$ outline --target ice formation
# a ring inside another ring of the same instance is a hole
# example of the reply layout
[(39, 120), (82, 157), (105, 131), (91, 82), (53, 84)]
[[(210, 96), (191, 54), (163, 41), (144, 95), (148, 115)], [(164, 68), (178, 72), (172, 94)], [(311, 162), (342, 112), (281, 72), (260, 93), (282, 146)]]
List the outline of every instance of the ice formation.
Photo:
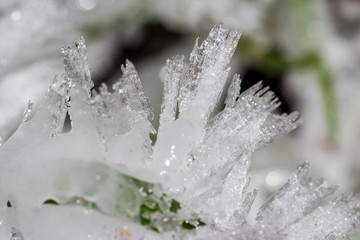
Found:
[[(229, 71), (229, 63), (240, 37), (238, 32), (229, 30), (220, 24), (214, 27), (205, 41), (200, 46), (196, 43), (190, 57), (189, 63), (185, 63), (183, 55), (167, 60), (163, 76), (164, 92), (159, 131), (154, 130), (149, 120), (153, 116), (147, 98), (143, 91), (139, 77), (132, 63), (128, 61), (122, 67), (123, 77), (109, 89), (103, 84), (98, 91), (92, 90), (93, 84), (91, 79), (84, 38), (78, 41), (75, 47), (63, 48), (65, 74), (57, 76), (47, 92), (41, 105), (35, 107), (30, 101), (24, 113), (24, 118), (16, 133), (0, 147), (0, 239), (42, 240), (73, 239), (228, 239), (255, 240), (268, 239), (343, 239), (356, 231), (360, 223), (360, 202), (348, 192), (329, 201), (336, 188), (319, 179), (312, 179), (308, 174), (308, 163), (301, 165), (282, 188), (269, 199), (258, 211), (257, 224), (249, 225), (246, 218), (258, 190), (247, 189), (250, 179), (249, 168), (253, 151), (297, 127), (301, 123), (297, 113), (278, 115), (272, 112), (280, 104), (273, 93), (259, 83), (240, 94), (240, 78), (238, 74), (232, 78), (225, 102), (225, 109), (213, 117), (212, 113), (225, 85)], [(63, 127), (67, 114), (71, 120), (71, 131), (64, 132)], [(158, 137), (151, 142), (150, 134)]]

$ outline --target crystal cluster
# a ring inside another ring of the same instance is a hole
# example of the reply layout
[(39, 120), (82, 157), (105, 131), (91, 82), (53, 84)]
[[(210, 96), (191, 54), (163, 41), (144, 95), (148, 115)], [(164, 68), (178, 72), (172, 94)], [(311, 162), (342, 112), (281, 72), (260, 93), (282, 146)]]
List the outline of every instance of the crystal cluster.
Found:
[[(253, 225), (247, 224), (247, 216), (258, 190), (249, 189), (251, 155), (255, 150), (297, 127), (301, 123), (297, 113), (278, 115), (272, 112), (280, 105), (275, 95), (260, 83), (241, 93), (239, 74), (233, 77), (227, 93), (224, 110), (215, 115), (213, 112), (223, 90), (230, 70), (228, 66), (240, 36), (238, 32), (229, 30), (222, 25), (217, 25), (211, 31), (207, 39), (199, 45), (195, 44), (187, 64), (182, 56), (177, 56), (167, 61), (163, 75), (164, 91), (159, 130), (155, 131), (150, 122), (152, 112), (135, 68), (129, 60), (122, 68), (123, 75), (110, 91), (104, 83), (97, 91), (92, 89), (93, 83), (91, 79), (84, 38), (78, 41), (75, 47), (63, 48), (65, 74), (55, 77), (40, 106), (35, 106), (30, 102), (24, 113), (24, 119), (16, 132), (0, 149), (0, 239), (40, 240), (45, 239), (191, 239), (278, 239), (342, 239), (356, 231), (360, 223), (360, 202), (350, 194), (343, 194), (329, 201), (336, 188), (319, 179), (308, 177), (308, 163), (301, 165), (280, 190), (271, 197), (258, 211), (257, 223)], [(71, 130), (66, 132), (63, 128), (67, 115), (71, 121)], [(158, 137), (151, 140), (150, 135)]]

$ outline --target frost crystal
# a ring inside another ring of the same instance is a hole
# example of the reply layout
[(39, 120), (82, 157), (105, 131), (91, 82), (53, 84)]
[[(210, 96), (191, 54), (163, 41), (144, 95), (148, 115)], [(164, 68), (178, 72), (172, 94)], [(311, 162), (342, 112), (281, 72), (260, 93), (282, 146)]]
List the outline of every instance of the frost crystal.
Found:
[[(153, 115), (134, 66), (128, 60), (122, 68), (123, 76), (110, 89), (104, 84), (97, 90), (90, 90), (93, 86), (88, 63), (85, 42), (83, 38), (73, 47), (63, 48), (65, 73), (56, 77), (45, 96), (42, 104), (34, 108), (30, 101), (24, 113), (24, 120), (12, 137), (0, 147), (0, 172), (0, 239), (75, 239), (239, 239), (243, 240), (258, 239), (343, 239), (357, 230), (360, 223), (360, 202), (350, 194), (343, 194), (332, 200), (328, 200), (337, 188), (320, 179), (313, 179), (308, 176), (308, 163), (301, 165), (280, 190), (271, 197), (259, 210), (256, 225), (247, 224), (247, 216), (258, 191), (249, 189), (251, 156), (255, 150), (297, 127), (301, 123), (297, 113), (279, 115), (272, 113), (280, 104), (273, 93), (260, 82), (240, 94), (240, 78), (238, 74), (232, 78), (225, 102), (225, 109), (214, 117), (210, 117), (226, 83), (229, 71), (228, 65), (241, 35), (218, 24), (211, 31), (208, 38), (199, 46), (197, 42), (190, 56), (190, 63), (186, 64), (183, 55), (167, 60), (163, 76), (164, 92), (159, 131), (154, 130), (149, 120)], [(70, 117), (72, 129), (68, 132), (63, 132), (64, 121), (68, 113)], [(151, 142), (149, 134), (157, 134), (156, 144)]]

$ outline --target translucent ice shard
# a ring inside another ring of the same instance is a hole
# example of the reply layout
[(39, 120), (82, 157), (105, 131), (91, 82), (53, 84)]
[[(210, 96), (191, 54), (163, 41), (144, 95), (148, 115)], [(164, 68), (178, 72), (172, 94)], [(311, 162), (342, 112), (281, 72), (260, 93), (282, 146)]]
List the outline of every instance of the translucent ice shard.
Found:
[[(262, 88), (261, 82), (244, 92), (239, 96), (234, 95), (235, 92), (239, 92), (239, 86), (234, 85), (239, 83), (238, 77), (235, 76), (233, 82), (230, 86), (226, 108), (214, 118), (206, 127), (206, 131), (203, 139), (200, 144), (193, 149), (192, 154), (199, 161), (194, 161), (195, 169), (200, 169), (198, 176), (206, 177), (217, 171), (230, 165), (234, 165), (235, 161), (246, 152), (252, 152), (259, 147), (270, 142), (280, 135), (288, 132), (297, 127), (300, 123), (296, 113), (288, 115), (285, 114), (281, 116), (271, 113), (278, 105), (277, 100), (272, 92), (266, 88)], [(234, 100), (239, 99), (231, 104), (230, 98)]]
[(49, 120), (50, 124), (49, 130), (50, 132), (50, 136), (59, 136), (63, 128), (66, 115), (68, 108), (68, 103), (69, 99), (67, 82), (61, 77), (56, 76), (53, 83), (49, 89), (48, 92), (45, 96), (44, 102), (45, 102), (49, 105), (45, 108), (49, 111), (49, 114), (51, 119)]
[(317, 207), (329, 196), (334, 193), (337, 187), (335, 186), (328, 186), (328, 184), (321, 179), (313, 179), (307, 175), (309, 164), (306, 163), (298, 167), (297, 171), (293, 174), (285, 185), (275, 194), (267, 202), (259, 211), (258, 216), (258, 220), (259, 224), (264, 224), (268, 226), (273, 226), (274, 229), (279, 230), (286, 230), (286, 227), (294, 223), (308, 214)]
[(209, 115), (217, 103), (220, 95), (225, 84), (229, 70), (228, 65), (237, 45), (240, 35), (237, 31), (230, 31), (221, 24), (214, 27), (210, 32), (208, 37), (200, 46), (196, 43), (190, 57), (190, 61), (189, 68), (182, 82), (179, 97), (179, 104), (180, 116), (185, 115), (188, 110), (192, 109), (197, 113), (190, 115), (194, 118), (195, 116), (199, 119), (193, 119), (195, 121), (199, 121), (203, 126), (207, 122)]
[[(221, 196), (221, 202), (224, 206), (225, 218), (224, 220), (220, 221), (220, 225), (226, 223), (226, 226), (221, 226), (224, 228), (228, 227), (232, 225), (234, 226), (239, 225), (245, 222), (249, 211), (254, 199), (256, 195), (256, 191), (246, 194), (246, 192), (250, 179), (248, 172), (250, 165), (250, 154), (244, 154), (241, 159), (237, 162), (226, 177), (224, 182), (223, 189)], [(242, 199), (242, 201), (239, 200)]]
[(241, 81), (240, 76), (241, 75), (235, 74), (228, 89), (227, 96), (225, 101), (225, 105), (228, 107), (234, 107), (235, 103), (240, 94), (240, 92), (241, 86), (240, 88)]
[(70, 86), (78, 85), (82, 86), (90, 95), (90, 90), (94, 85), (91, 77), (88, 60), (86, 46), (85, 41), (82, 36), (76, 44), (76, 48), (69, 46), (66, 48), (62, 48), (62, 52), (64, 56), (65, 75), (69, 82)]
[(124, 134), (132, 128), (141, 128), (145, 135), (155, 131), (148, 120), (154, 117), (147, 98), (143, 92), (140, 80), (136, 71), (133, 65), (130, 61), (127, 61), (125, 66), (122, 66), (123, 76), (112, 86), (113, 92), (109, 92), (107, 86), (103, 83), (99, 89), (99, 95), (94, 89), (92, 99), (93, 111), (98, 122), (98, 128), (100, 128), (102, 136), (108, 141), (117, 136)]
[(284, 230), (286, 236), (284, 239), (294, 240), (299, 238), (304, 239), (324, 239), (328, 240), (335, 239), (348, 239), (349, 236), (359, 229), (360, 223), (360, 205), (359, 200), (353, 197), (351, 193), (346, 193), (339, 196), (332, 201), (317, 208), (312, 212)]
[(37, 129), (38, 132), (43, 134), (44, 139), (49, 136), (52, 137), (60, 135), (64, 125), (64, 121), (68, 110), (69, 90), (67, 83), (63, 76), (55, 76), (53, 83), (48, 90), (41, 104), (38, 108), (34, 117), (31, 122), (31, 128)]
[[(123, 75), (112, 87), (113, 92), (109, 92), (107, 86), (104, 84), (100, 87), (99, 92), (93, 91), (93, 96), (91, 100), (93, 113), (95, 117), (98, 131), (102, 140), (105, 144), (108, 153), (108, 159), (113, 162), (127, 164), (128, 169), (139, 169), (143, 164), (151, 159), (151, 142), (149, 137), (149, 133), (155, 133), (155, 130), (149, 120), (153, 118), (153, 114), (146, 96), (143, 91), (140, 79), (132, 63), (128, 60), (125, 66), (122, 66)], [(118, 155), (122, 155), (122, 158), (118, 158)]]
[(85, 42), (83, 38), (79, 38), (81, 39), (76, 43), (76, 47), (74, 48), (70, 46), (66, 48), (62, 48), (62, 52), (64, 56), (64, 60), (65, 76), (66, 81), (69, 86), (70, 96), (70, 102), (71, 108), (69, 108), (69, 113), (71, 120), (72, 127), (76, 130), (79, 129), (79, 131), (88, 131), (92, 132), (95, 128), (90, 101), (90, 91), (93, 86), (93, 82), (91, 78), (87, 56), (87, 52)]
[[(165, 128), (167, 126), (159, 126), (162, 133), (158, 135), (157, 145), (154, 150), (154, 160), (157, 165), (161, 164), (162, 159), (171, 159), (172, 164), (168, 164), (162, 171), (167, 172), (169, 168), (176, 169), (183, 169), (188, 162), (188, 156), (194, 144), (198, 144), (202, 139), (204, 132), (204, 128), (207, 124), (210, 114), (219, 100), (223, 88), (226, 82), (229, 69), (228, 65), (237, 45), (240, 35), (237, 31), (231, 31), (220, 24), (212, 29), (207, 38), (200, 46), (196, 43), (190, 55), (190, 61), (188, 69), (183, 69), (184, 73), (180, 74), (182, 66), (175, 70), (176, 76), (172, 83), (175, 89), (178, 80), (180, 83), (180, 88), (177, 103), (179, 114), (179, 119)], [(166, 130), (171, 128), (175, 128), (179, 131), (174, 134)], [(171, 158), (172, 152), (177, 155), (177, 159)], [(168, 106), (174, 111), (175, 104), (172, 103), (173, 106)], [(188, 143), (180, 145), (179, 143), (184, 141)], [(172, 135), (169, 140), (168, 133)], [(175, 90), (173, 96), (177, 95)], [(165, 88), (168, 83), (165, 82)], [(176, 79), (180, 76), (180, 80)], [(176, 146), (175, 150), (172, 146)]]
[[(153, 119), (153, 114), (146, 96), (142, 89), (142, 85), (134, 66), (131, 62), (127, 60), (125, 66), (122, 66), (123, 77), (119, 80), (117, 84), (114, 85), (113, 89), (119, 93), (120, 101), (126, 104), (129, 109), (133, 112), (133, 116), (129, 123), (131, 124), (137, 123), (137, 121), (142, 120)], [(154, 130), (149, 122), (148, 123), (149, 127), (148, 131), (154, 132)]]
[(163, 99), (161, 107), (160, 121), (160, 125), (162, 128), (168, 124), (174, 122), (175, 120), (178, 109), (178, 104), (177, 99), (178, 101), (179, 90), (183, 73), (184, 67), (184, 56), (178, 56), (166, 62), (166, 72), (163, 80), (164, 84), (164, 88)]

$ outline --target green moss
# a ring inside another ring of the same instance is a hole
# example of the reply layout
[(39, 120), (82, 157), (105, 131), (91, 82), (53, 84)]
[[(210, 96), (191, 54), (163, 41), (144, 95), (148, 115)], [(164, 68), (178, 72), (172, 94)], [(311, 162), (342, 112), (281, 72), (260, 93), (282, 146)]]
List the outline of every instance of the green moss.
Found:
[(56, 201), (52, 199), (49, 199), (43, 202), (45, 203), (42, 204), (47, 205), (45, 204), (52, 205), (59, 205)]
[(205, 226), (206, 224), (202, 221), (199, 219), (195, 220), (192, 221), (186, 220), (182, 222), (182, 227), (185, 229), (189, 229), (189, 230), (197, 228), (199, 226)]
[(170, 209), (170, 211), (175, 213), (180, 209), (181, 209), (180, 203), (174, 199), (172, 199)]

